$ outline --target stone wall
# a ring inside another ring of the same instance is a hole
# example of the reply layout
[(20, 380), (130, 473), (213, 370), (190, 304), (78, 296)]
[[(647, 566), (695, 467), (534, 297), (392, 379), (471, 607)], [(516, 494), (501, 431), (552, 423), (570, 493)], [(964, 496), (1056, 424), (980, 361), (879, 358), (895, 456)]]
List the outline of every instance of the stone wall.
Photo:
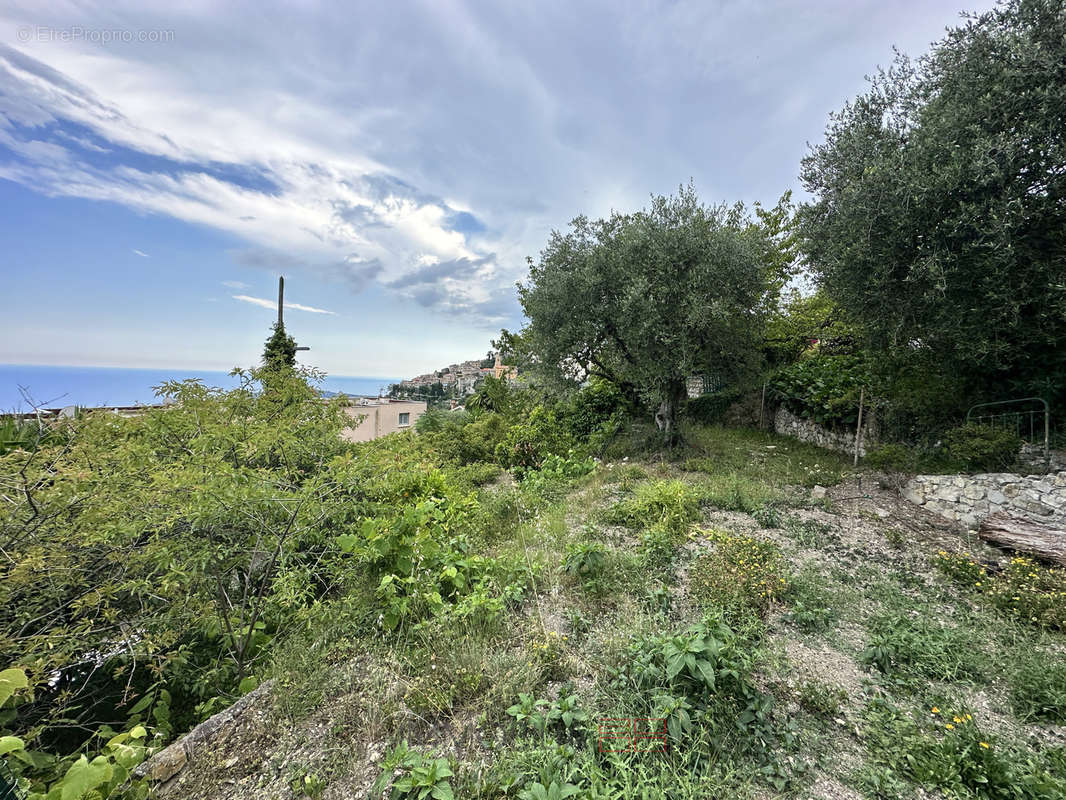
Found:
[(1031, 517), (1046, 523), (1062, 522), (1066, 525), (1066, 470), (1054, 474), (1021, 476), (1013, 473), (989, 473), (970, 476), (954, 475), (930, 475), (916, 476), (904, 488), (904, 496), (910, 501), (945, 518), (969, 526), (976, 526), (987, 516), (1000, 512)]
[[(855, 448), (855, 432), (838, 432), (827, 429), (810, 420), (795, 415), (782, 405), (773, 416), (774, 432), (796, 438), (802, 441), (811, 443), (824, 448), (853, 455)], [(864, 421), (864, 430), (859, 445), (859, 456), (865, 457), (867, 444), (873, 445), (876, 432), (873, 426)]]

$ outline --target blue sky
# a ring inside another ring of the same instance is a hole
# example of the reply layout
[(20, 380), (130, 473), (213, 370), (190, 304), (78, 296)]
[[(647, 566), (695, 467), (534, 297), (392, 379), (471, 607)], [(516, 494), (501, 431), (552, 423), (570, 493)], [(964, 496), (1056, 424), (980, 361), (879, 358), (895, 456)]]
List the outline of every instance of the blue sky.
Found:
[(310, 350), (305, 362), (342, 375), (409, 375), (484, 352), (498, 329), (522, 324), (513, 286), (552, 231), (578, 215), (633, 209), (691, 179), (707, 202), (773, 202), (785, 189), (799, 189), (796, 174), (807, 143), (819, 140), (828, 114), (864, 88), (864, 76), (890, 61), (892, 45), (918, 55), (966, 10), (986, 10), (992, 3), (866, 0), (649, 2), (415, 3), (185, 4), (58, 2), (0, 3), (0, 223), (7, 302), (0, 326), (0, 362), (217, 369), (256, 363), (272, 320), (277, 274), (286, 276), (287, 328)]

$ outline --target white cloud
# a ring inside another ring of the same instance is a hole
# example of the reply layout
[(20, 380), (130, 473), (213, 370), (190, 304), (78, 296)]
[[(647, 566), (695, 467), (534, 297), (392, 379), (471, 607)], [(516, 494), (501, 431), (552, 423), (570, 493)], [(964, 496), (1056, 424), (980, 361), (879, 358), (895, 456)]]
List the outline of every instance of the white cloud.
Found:
[(241, 281), (228, 280), (222, 282), (222, 285), (228, 288), (237, 290), (249, 288), (249, 285)]
[[(277, 305), (276, 301), (244, 295), (232, 295), (233, 299), (243, 302), (271, 309), (276, 309)], [(287, 302), (283, 305), (287, 309), (291, 309), (313, 313), (331, 315), (337, 316), (336, 312), (296, 303), (292, 303)]]
[(148, 254), (140, 250), (136, 249), (132, 249), (132, 252), (137, 255), (141, 257), (147, 258), (151, 257)]

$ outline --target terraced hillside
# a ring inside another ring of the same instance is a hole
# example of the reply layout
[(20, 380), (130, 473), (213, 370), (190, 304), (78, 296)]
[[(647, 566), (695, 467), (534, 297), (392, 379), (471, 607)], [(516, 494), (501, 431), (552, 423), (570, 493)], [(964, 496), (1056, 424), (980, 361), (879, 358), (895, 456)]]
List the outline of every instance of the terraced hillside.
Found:
[(677, 458), (641, 457), (639, 446), (620, 446), (586, 475), (559, 460), (517, 482), (508, 473), (478, 489), (479, 523), (464, 530), (445, 578), (480, 575), (474, 588), (429, 600), (430, 612), (387, 619), (381, 603), (392, 582), (379, 574), (284, 641), (273, 660), (272, 683), (234, 723), (159, 790), (163, 797), (248, 798), (655, 798), (1066, 797), (1066, 574), (982, 546), (971, 535), (903, 501), (888, 477), (853, 471), (838, 456), (785, 439), (753, 432), (696, 427)]

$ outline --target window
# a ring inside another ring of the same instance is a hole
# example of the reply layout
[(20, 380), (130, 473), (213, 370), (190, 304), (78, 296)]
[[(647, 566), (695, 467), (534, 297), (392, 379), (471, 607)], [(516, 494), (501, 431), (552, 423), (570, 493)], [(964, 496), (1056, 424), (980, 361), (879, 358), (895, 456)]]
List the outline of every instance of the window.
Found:
[(410, 412), (399, 413), (399, 426), (410, 426)]

